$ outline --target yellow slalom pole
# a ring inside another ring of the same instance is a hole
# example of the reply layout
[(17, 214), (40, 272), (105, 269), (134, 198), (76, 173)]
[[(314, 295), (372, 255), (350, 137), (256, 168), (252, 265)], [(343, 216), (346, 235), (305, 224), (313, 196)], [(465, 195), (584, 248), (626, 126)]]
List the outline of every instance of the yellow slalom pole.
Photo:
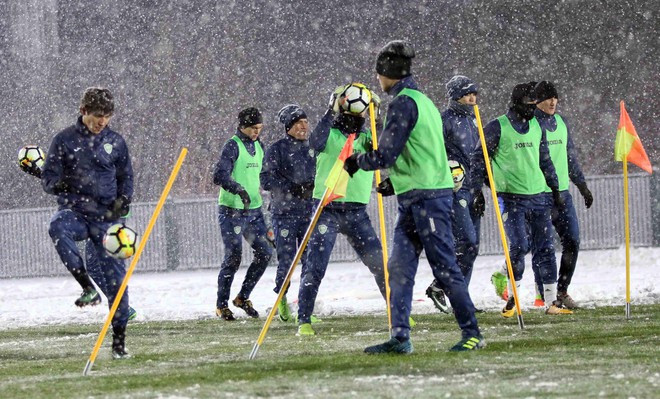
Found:
[(629, 212), (629, 202), (628, 179), (627, 159), (623, 159), (624, 191), (624, 225), (625, 245), (626, 267), (626, 298), (625, 313), (627, 321), (631, 319), (630, 296), (630, 288), (631, 284), (630, 277), (630, 235)]
[[(386, 297), (386, 303), (388, 319), (388, 324), (391, 331), (392, 328), (392, 323), (390, 305), (390, 290), (388, 264), (388, 254), (384, 213), (383, 198), (381, 194), (377, 192), (377, 200), (381, 238), (382, 249)], [(375, 109), (373, 102), (369, 102), (369, 112), (371, 127), (373, 147), (374, 151), (378, 149), (378, 141), (376, 128)], [(381, 184), (381, 177), (380, 170), (375, 170), (375, 177), (376, 185)]]
[(311, 222), (307, 229), (303, 239), (290, 266), (284, 281), (274, 304), (266, 318), (265, 323), (255, 344), (249, 356), (250, 361), (251, 360), (255, 359), (258, 351), (268, 331), (276, 310), (286, 291), (297, 265), (300, 260), (322, 211), (327, 198), (331, 192), (330, 188), (326, 188), (321, 201), (319, 203), (313, 215)]
[(483, 129), (478, 106), (474, 105), (475, 116), (486, 166), (491, 192), (493, 202), (495, 210), (502, 243), (504, 251), (509, 279), (510, 284), (512, 288), (512, 295), (514, 295), (515, 304), (518, 315), (519, 328), (524, 329), (524, 323), (521, 310), (510, 258), (508, 244), (505, 233), (495, 186)]
[(146, 230), (128, 269), (116, 296), (104, 325), (101, 331), (91, 354), (83, 371), (83, 375), (87, 375), (92, 367), (105, 336), (118, 307), (121, 299), (126, 289), (128, 282), (139, 259), (161, 210), (187, 153), (187, 148), (183, 147), (178, 159), (172, 171), (150, 220)]

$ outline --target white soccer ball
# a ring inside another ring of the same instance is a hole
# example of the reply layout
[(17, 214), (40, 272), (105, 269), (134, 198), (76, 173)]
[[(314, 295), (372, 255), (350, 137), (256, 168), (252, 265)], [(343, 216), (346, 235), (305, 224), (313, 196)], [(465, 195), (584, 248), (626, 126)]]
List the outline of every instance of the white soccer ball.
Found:
[(122, 223), (117, 223), (109, 227), (104, 236), (103, 241), (103, 245), (107, 253), (114, 258), (123, 259), (129, 258), (135, 254), (137, 245), (137, 234), (134, 230)]
[(41, 169), (45, 163), (46, 155), (42, 149), (38, 146), (34, 145), (27, 145), (18, 150), (18, 160), (19, 164), (30, 167), (30, 166), (35, 165)]
[(452, 176), (454, 184), (453, 192), (458, 191), (462, 186), (465, 176), (465, 171), (463, 166), (459, 162), (452, 160), (448, 161), (449, 166)]
[(369, 89), (364, 85), (360, 83), (351, 83), (340, 96), (339, 104), (344, 111), (359, 115), (367, 109), (372, 97)]

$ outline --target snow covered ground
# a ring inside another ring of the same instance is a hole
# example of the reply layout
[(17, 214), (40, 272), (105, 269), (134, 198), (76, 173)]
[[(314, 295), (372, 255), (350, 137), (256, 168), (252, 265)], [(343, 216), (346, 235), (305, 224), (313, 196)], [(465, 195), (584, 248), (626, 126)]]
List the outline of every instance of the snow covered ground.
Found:
[[(83, 309), (76, 308), (73, 303), (79, 294), (80, 288), (71, 276), (50, 278), (10, 279), (0, 280), (0, 329), (73, 323), (103, 323), (107, 314), (107, 305)], [(131, 305), (139, 311), (137, 321), (198, 319), (214, 317), (216, 292), (217, 270), (184, 271), (161, 273), (139, 273), (139, 262), (129, 284)], [(365, 266), (360, 263), (332, 263), (329, 267), (319, 293), (315, 310), (318, 316), (360, 314), (384, 312), (384, 302), (377, 291), (375, 283)], [(620, 306), (623, 314), (625, 302), (625, 249), (621, 249), (581, 252), (576, 273), (569, 292), (580, 305), (586, 307), (614, 305)], [(635, 304), (660, 303), (660, 248), (633, 248), (631, 252), (631, 299), (633, 316)], [(498, 256), (482, 256), (477, 259), (470, 287), (471, 296), (476, 306), (487, 311), (498, 311), (504, 303), (495, 296), (489, 279), (490, 275), (501, 263), (503, 258)], [(277, 297), (273, 292), (275, 268), (270, 267), (250, 297), (263, 318)], [(430, 313), (436, 311), (424, 292), (432, 278), (427, 262), (422, 260), (418, 271), (414, 295), (413, 313)], [(534, 295), (533, 278), (528, 256), (527, 267), (520, 293), (524, 307), (531, 307)], [(288, 297), (290, 302), (295, 301), (300, 275), (298, 270)], [(245, 272), (243, 267), (237, 274), (232, 290), (232, 297), (237, 293)], [(237, 317), (246, 317), (242, 311), (236, 310)]]

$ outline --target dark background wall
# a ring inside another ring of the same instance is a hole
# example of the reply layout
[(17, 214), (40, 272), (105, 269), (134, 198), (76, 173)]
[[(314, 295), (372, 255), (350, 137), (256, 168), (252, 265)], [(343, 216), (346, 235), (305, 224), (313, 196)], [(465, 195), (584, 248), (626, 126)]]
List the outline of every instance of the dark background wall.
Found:
[(234, 132), (237, 112), (248, 106), (257, 106), (267, 115), (263, 140), (269, 144), (284, 133), (274, 115), (283, 105), (295, 101), (307, 109), (312, 126), (325, 110), (327, 97), (336, 85), (359, 80), (376, 88), (374, 61), (378, 51), (389, 39), (407, 39), (417, 48), (414, 70), (420, 84), (441, 109), (446, 104), (444, 83), (454, 74), (466, 74), (481, 83), (480, 108), (484, 123), (506, 111), (511, 88), (518, 82), (548, 79), (558, 84), (560, 95), (559, 111), (570, 120), (586, 174), (620, 173), (621, 165), (613, 161), (613, 146), (618, 120), (618, 104), (623, 98), (653, 164), (659, 164), (660, 130), (658, 103), (660, 2), (655, 0), (546, 2), (509, 0), (331, 2), (318, 0), (285, 2), (271, 1), (59, 0), (7, 0), (0, 2), (0, 153), (0, 209), (53, 205), (33, 179), (19, 171), (15, 163), (17, 150), (24, 144), (38, 144), (46, 148), (55, 133), (75, 121), (80, 94), (87, 86), (104, 85), (114, 92), (119, 106), (110, 126), (122, 133), (129, 144), (137, 177), (136, 201), (157, 200), (182, 145), (190, 150), (172, 194), (181, 197), (217, 193), (210, 176), (222, 143)]

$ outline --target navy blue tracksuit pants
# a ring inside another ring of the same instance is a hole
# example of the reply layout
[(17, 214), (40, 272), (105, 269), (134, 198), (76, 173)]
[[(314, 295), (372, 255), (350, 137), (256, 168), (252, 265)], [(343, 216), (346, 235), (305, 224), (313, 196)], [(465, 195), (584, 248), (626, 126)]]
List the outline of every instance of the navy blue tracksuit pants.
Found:
[[(275, 243), (278, 263), (275, 282), (276, 285), (274, 291), (278, 294), (280, 290), (299, 247), (303, 240), (311, 219), (309, 216), (297, 216), (273, 215), (273, 226), (275, 237)], [(306, 268), (307, 260), (306, 258), (307, 248), (301, 257), (302, 267), (302, 274)]]
[(227, 307), (232, 283), (235, 275), (239, 268), (242, 258), (242, 237), (246, 240), (254, 251), (253, 261), (248, 268), (242, 287), (237, 296), (246, 300), (264, 273), (272, 254), (272, 247), (267, 238), (267, 230), (261, 208), (246, 210), (239, 210), (219, 205), (218, 218), (225, 252), (223, 261), (218, 275), (217, 308)]
[(357, 253), (361, 260), (373, 274), (381, 294), (385, 297), (385, 286), (382, 249), (381, 244), (374, 230), (366, 210), (366, 205), (351, 203), (331, 203), (322, 210), (309, 242), (307, 250), (307, 264), (303, 271), (298, 296), (299, 302), (298, 319), (300, 324), (310, 322), (319, 288), (326, 271), (328, 264), (338, 233), (345, 235), (349, 243)]
[(462, 273), (457, 265), (451, 225), (452, 196), (450, 193), (433, 198), (409, 197), (397, 196), (398, 204), (398, 217), (394, 232), (394, 246), (388, 265), (391, 294), (392, 337), (409, 338), (410, 332), (409, 318), (411, 310), (414, 281), (418, 266), (420, 253), (424, 250), (435, 278), (449, 299), (463, 337), (475, 337), (480, 335), (473, 305)]
[[(80, 274), (85, 268), (85, 264), (80, 254), (76, 241), (86, 240), (89, 238), (93, 246), (96, 258), (92, 276), (108, 299), (108, 306), (111, 307), (126, 274), (124, 261), (110, 257), (104, 249), (102, 241), (106, 231), (114, 222), (101, 221), (98, 217), (89, 217), (69, 209), (61, 209), (54, 214), (50, 222), (49, 233), (57, 251), (62, 261), (72, 275)], [(127, 289), (123, 295), (112, 321), (113, 328), (125, 328), (128, 320), (129, 298)]]
[(537, 264), (539, 267), (542, 284), (556, 284), (557, 270), (553, 242), (551, 216), (552, 198), (544, 193), (535, 195), (523, 195), (500, 194), (498, 200), (500, 204), (504, 226), (509, 245), (509, 252), (515, 281), (522, 280), (525, 267), (525, 255), (532, 251), (532, 265)]
[[(566, 292), (571, 282), (576, 266), (580, 244), (580, 239), (579, 224), (574, 204), (570, 192), (567, 190), (560, 192), (565, 204), (563, 207), (553, 206), (551, 213), (552, 223), (560, 239), (562, 247), (562, 254), (560, 262), (559, 274), (557, 282), (557, 292)], [(543, 293), (542, 284), (540, 277), (539, 265), (533, 262), (533, 269), (537, 286), (541, 285), (540, 293)]]
[(467, 189), (461, 189), (453, 194), (452, 229), (456, 254), (456, 261), (464, 277), (466, 285), (469, 285), (474, 263), (479, 251), (479, 238), (481, 217), (474, 212), (472, 205), (472, 197)]

